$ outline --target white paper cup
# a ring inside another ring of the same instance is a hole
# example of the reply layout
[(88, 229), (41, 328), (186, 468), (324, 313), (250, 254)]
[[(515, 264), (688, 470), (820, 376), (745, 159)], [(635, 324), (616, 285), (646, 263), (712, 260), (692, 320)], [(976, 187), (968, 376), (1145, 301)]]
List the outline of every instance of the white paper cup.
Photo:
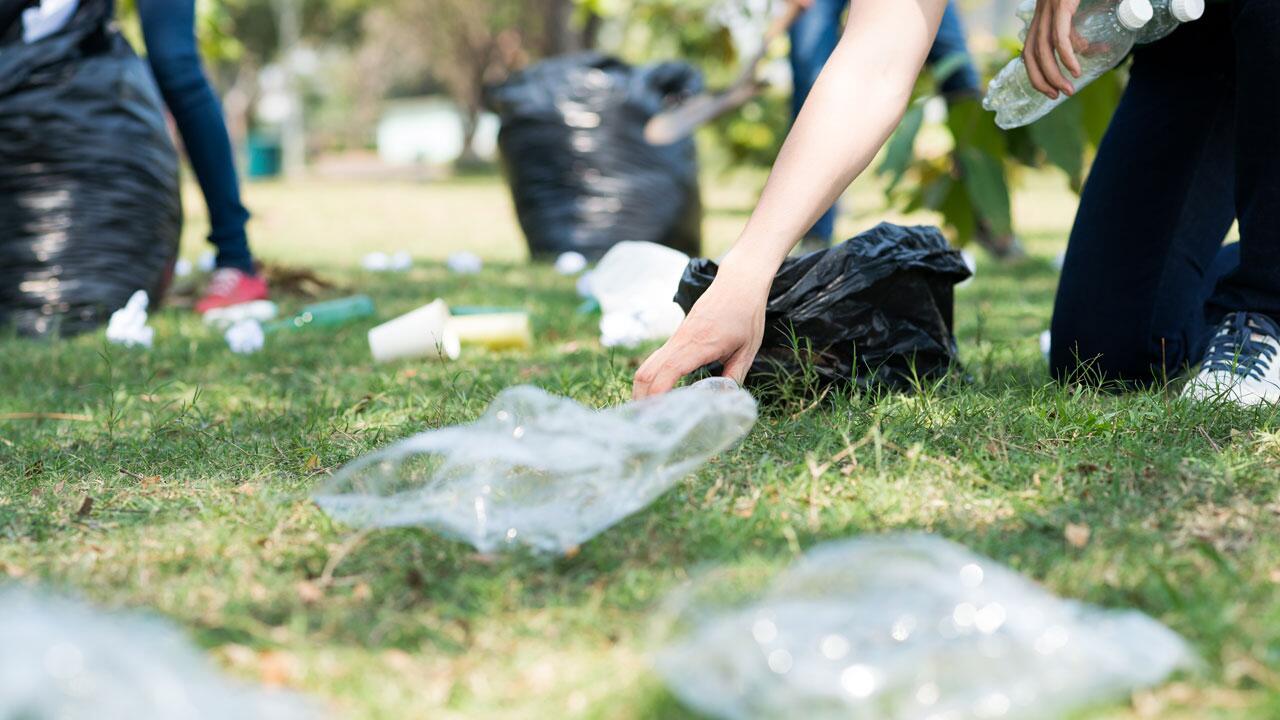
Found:
[(523, 349), (528, 348), (533, 344), (528, 313), (497, 313), (453, 317), (449, 327), (462, 344), (481, 346), (491, 350)]
[(376, 362), (386, 362), (402, 359), (422, 358), (455, 359), (460, 355), (461, 346), (458, 337), (451, 329), (449, 308), (443, 300), (438, 299), (432, 303), (373, 328), (368, 333), (369, 346)]

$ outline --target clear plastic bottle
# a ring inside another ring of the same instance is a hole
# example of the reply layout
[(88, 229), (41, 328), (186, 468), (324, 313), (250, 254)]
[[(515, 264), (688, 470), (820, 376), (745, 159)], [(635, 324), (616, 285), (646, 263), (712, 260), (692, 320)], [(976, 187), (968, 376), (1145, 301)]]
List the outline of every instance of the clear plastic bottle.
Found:
[(1037, 0), (1023, 0), (1016, 9), (1016, 17), (1022, 21), (1023, 26), (1018, 34), (1019, 40), (1025, 43), (1031, 21), (1034, 16)]
[(1154, 12), (1153, 19), (1138, 32), (1136, 44), (1148, 44), (1164, 38), (1173, 32), (1183, 23), (1199, 19), (1205, 11), (1205, 0), (1151, 0)]
[[(1073, 19), (1073, 32), (1084, 41), (1084, 47), (1075, 51), (1083, 74), (1077, 79), (1059, 63), (1063, 75), (1079, 90), (1120, 63), (1133, 47), (1139, 31), (1152, 19), (1154, 12), (1150, 0), (1083, 0)], [(996, 124), (1006, 129), (1023, 126), (1038, 120), (1068, 98), (1062, 92), (1055, 101), (1038, 91), (1032, 86), (1021, 57), (1011, 62), (991, 81), (983, 107), (997, 113)]]

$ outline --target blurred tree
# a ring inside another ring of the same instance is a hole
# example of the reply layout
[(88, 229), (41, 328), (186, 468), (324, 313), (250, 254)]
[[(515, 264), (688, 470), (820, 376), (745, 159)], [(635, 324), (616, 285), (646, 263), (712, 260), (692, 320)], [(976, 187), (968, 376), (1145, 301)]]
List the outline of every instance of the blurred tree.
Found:
[(369, 12), (364, 23), (365, 36), (358, 62), (371, 71), (369, 77), (375, 93), (385, 96), (395, 88), (420, 86), (432, 77), (442, 85), (463, 113), (463, 152), (458, 164), (467, 165), (476, 162), (473, 144), (483, 106), (484, 85), (496, 82), (565, 39), (549, 40), (566, 32), (562, 24), (570, 22), (568, 16), (561, 16), (561, 4), (547, 0), (388, 0)]

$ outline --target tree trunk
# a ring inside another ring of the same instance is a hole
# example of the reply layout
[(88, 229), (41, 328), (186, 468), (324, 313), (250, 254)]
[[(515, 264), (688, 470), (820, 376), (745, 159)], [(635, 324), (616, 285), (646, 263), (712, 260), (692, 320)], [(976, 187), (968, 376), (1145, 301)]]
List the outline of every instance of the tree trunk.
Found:
[(257, 80), (256, 68), (248, 61), (242, 61), (238, 68), (232, 85), (223, 96), (222, 103), (230, 137), (239, 162), (243, 170), (243, 156), (247, 143), (250, 125), (250, 114), (256, 95), (255, 89)]
[(463, 128), (462, 148), (454, 166), (461, 169), (473, 168), (483, 164), (475, 150), (474, 144), (478, 130), (481, 111), (479, 107), (467, 107), (462, 110), (462, 124)]
[(550, 57), (580, 50), (579, 39), (571, 29), (573, 6), (572, 0), (546, 0), (545, 20), (546, 24), (542, 52), (545, 57)]
[(586, 50), (593, 50), (597, 48), (599, 34), (602, 24), (602, 18), (598, 14), (588, 11), (581, 35), (581, 49)]
[(280, 44), (279, 61), (284, 68), (290, 108), (282, 128), (282, 148), (284, 172), (286, 177), (293, 178), (299, 177), (305, 172), (306, 156), (306, 136), (302, 95), (294, 65), (296, 58), (295, 54), (301, 43), (300, 0), (276, 0)]

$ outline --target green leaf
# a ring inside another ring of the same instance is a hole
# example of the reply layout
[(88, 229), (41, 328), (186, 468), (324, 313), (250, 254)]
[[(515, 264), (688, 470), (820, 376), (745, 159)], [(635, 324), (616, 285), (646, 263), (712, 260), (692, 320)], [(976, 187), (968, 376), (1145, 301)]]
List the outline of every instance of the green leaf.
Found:
[(970, 62), (970, 58), (967, 52), (960, 51), (950, 54), (937, 63), (932, 65), (930, 72), (936, 84), (940, 86), (955, 73), (962, 69), (963, 66)]
[(888, 143), (884, 160), (876, 172), (881, 176), (890, 175), (890, 180), (885, 192), (892, 192), (901, 180), (911, 164), (914, 154), (914, 143), (924, 121), (924, 103), (917, 102), (908, 109), (901, 122)]
[(977, 225), (974, 210), (974, 206), (963, 183), (949, 181), (945, 184), (940, 183), (937, 189), (946, 192), (937, 207), (943, 216), (945, 224), (954, 230), (955, 235), (953, 244), (957, 247), (965, 247), (972, 241), (976, 234)]
[(1010, 198), (1002, 161), (976, 148), (959, 148), (957, 154), (962, 170), (961, 182), (978, 215), (989, 225), (992, 231), (999, 236), (1012, 234)]
[(984, 110), (976, 99), (953, 102), (948, 107), (947, 123), (955, 140), (957, 149), (966, 148), (976, 148), (995, 158), (1003, 159), (1006, 153), (1006, 145), (1003, 133), (994, 123), (992, 114)]
[(1078, 192), (1083, 180), (1085, 144), (1085, 139), (1081, 116), (1082, 108), (1081, 104), (1072, 99), (1056, 108), (1043, 118), (1029, 126), (1029, 132), (1032, 139), (1044, 152), (1047, 159), (1050, 163), (1062, 169), (1070, 179), (1072, 188)]
[(1006, 143), (1008, 148), (1009, 160), (1028, 167), (1038, 167), (1041, 161), (1038, 147), (1032, 138), (1027, 126), (1005, 130)]

